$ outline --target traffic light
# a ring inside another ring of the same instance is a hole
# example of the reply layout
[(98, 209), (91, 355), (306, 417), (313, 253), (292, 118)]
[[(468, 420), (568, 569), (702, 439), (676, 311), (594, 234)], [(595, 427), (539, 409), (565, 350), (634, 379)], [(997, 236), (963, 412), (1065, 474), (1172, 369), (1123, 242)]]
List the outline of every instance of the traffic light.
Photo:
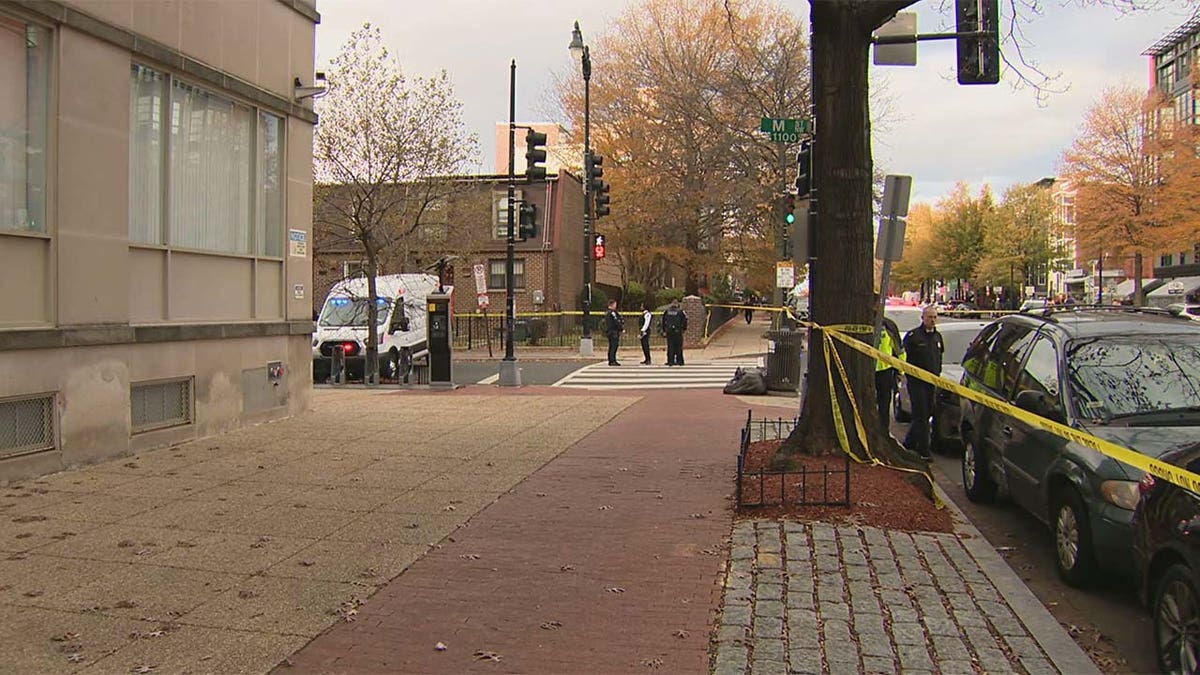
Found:
[(523, 203), (519, 205), (518, 216), (518, 238), (522, 241), (537, 237), (537, 209), (536, 205), (529, 203)]
[(784, 194), (783, 207), (783, 219), (785, 224), (790, 226), (795, 223), (796, 218), (795, 216), (796, 196), (790, 193)]
[(795, 181), (795, 185), (797, 189), (796, 197), (802, 199), (808, 198), (811, 192), (812, 186), (812, 142), (807, 140), (801, 143), (801, 148), (797, 155), (797, 176)]
[(610, 214), (610, 185), (606, 183), (601, 182), (601, 185), (595, 191), (596, 204), (595, 207), (595, 218), (597, 219)]
[(604, 174), (603, 165), (604, 160), (603, 156), (593, 154), (589, 152), (585, 157), (585, 169), (586, 179), (591, 190), (596, 190), (602, 185), (603, 181), (601, 180)]
[(530, 130), (526, 134), (527, 151), (525, 156), (527, 165), (526, 174), (526, 182), (534, 182), (544, 180), (546, 176), (546, 170), (544, 164), (547, 158), (547, 153), (545, 146), (548, 138), (546, 134)]
[(605, 235), (597, 233), (594, 236), (593, 255), (593, 259), (598, 260), (604, 258), (606, 253), (605, 246)]
[(961, 33), (987, 33), (983, 36), (957, 36), (957, 80), (959, 84), (997, 84), (1000, 76), (999, 21), (998, 0), (956, 0), (956, 32)]

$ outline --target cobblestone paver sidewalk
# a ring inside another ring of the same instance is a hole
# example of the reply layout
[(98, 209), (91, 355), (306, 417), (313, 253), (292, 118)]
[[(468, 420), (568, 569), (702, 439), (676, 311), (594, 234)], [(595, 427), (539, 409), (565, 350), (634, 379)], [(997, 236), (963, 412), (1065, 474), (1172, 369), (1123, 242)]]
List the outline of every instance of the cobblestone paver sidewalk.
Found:
[(731, 559), (726, 578), (723, 607), (717, 635), (715, 673), (891, 673), (895, 672), (966, 673), (1053, 673), (1059, 671), (957, 535), (887, 531), (868, 527), (761, 520), (736, 522), (733, 532)]

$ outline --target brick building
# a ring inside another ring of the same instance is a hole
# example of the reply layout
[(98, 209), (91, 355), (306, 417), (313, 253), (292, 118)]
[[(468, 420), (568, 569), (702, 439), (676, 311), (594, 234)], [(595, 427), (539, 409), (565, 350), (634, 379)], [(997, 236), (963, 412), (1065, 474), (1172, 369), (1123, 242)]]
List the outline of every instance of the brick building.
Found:
[[(454, 255), (455, 313), (478, 311), (473, 265), (484, 264), (489, 311), (498, 314), (504, 312), (507, 221), (507, 175), (481, 175), (456, 178), (458, 190), (427, 217), (409, 237), (382, 258), (380, 275), (423, 271), (443, 256)], [(583, 194), (581, 178), (565, 170), (560, 172), (534, 184), (517, 184), (517, 198), (537, 206), (537, 237), (514, 245), (515, 304), (518, 312), (574, 310), (582, 287), (583, 236), (582, 232)], [(330, 287), (341, 279), (362, 274), (363, 257), (361, 246), (348, 239), (334, 240), (320, 226), (315, 231), (313, 312), (318, 312)], [(317, 222), (324, 221), (320, 200), (316, 202)]]

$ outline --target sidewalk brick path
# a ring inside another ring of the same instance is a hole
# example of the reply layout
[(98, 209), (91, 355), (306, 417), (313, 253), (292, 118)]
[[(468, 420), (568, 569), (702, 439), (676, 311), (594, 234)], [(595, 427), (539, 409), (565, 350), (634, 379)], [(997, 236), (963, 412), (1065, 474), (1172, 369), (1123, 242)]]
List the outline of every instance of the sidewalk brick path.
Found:
[(716, 675), (751, 673), (1023, 673), (1038, 674), (1056, 672), (1044, 653), (955, 534), (887, 532), (876, 528), (763, 520), (737, 522), (733, 530), (731, 561), (725, 583), (724, 607), (717, 632)]
[[(707, 673), (709, 637), (721, 598), (720, 582), (729, 530), (730, 472), (745, 404), (714, 391), (651, 392), (608, 424), (593, 432), (478, 515), (370, 599), (353, 623), (337, 624), (291, 658), (292, 667), (281, 667), (277, 673), (380, 672), (458, 673), (467, 671), (573, 673), (646, 672)], [(499, 655), (500, 663), (489, 661), (485, 654)]]

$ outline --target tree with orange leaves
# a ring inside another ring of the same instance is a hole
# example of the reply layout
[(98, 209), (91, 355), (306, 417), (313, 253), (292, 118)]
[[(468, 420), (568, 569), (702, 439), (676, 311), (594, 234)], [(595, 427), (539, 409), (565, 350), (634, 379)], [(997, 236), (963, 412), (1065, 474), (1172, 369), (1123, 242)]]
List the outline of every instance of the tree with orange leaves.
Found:
[(1142, 304), (1141, 275), (1142, 255), (1152, 251), (1164, 235), (1162, 224), (1156, 213), (1156, 201), (1161, 193), (1155, 151), (1162, 148), (1161, 139), (1149, 132), (1148, 118), (1151, 108), (1144, 93), (1130, 85), (1106, 88), (1099, 101), (1087, 111), (1079, 135), (1063, 156), (1060, 174), (1075, 192), (1075, 237), (1080, 250), (1092, 258), (1104, 255), (1135, 256), (1135, 303)]
[[(752, 271), (747, 282), (761, 292), (772, 286), (777, 246), (777, 211), (783, 185), (795, 174), (794, 157), (788, 167), (780, 167), (778, 147), (759, 132), (759, 117), (808, 117), (808, 41), (799, 21), (770, 0), (748, 0), (734, 4), (718, 0), (649, 0), (627, 10), (590, 47), (592, 74), (590, 95), (592, 147), (605, 158), (605, 178), (612, 183), (613, 213), (597, 225), (607, 235), (610, 252), (618, 258), (625, 281), (636, 281), (651, 289), (668, 285), (679, 269), (689, 292), (696, 292), (701, 277), (733, 267)], [(572, 76), (559, 83), (561, 104), (577, 128), (582, 127), (582, 83)]]

